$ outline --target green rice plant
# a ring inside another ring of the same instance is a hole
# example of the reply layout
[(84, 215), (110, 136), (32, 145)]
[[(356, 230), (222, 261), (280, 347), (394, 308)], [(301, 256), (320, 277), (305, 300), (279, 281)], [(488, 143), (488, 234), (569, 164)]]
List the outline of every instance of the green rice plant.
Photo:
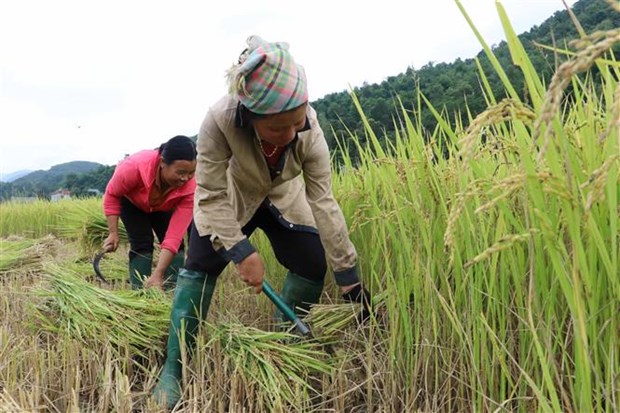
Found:
[[(56, 202), (41, 200), (30, 203), (4, 202), (0, 204), (0, 236), (5, 237), (12, 235), (19, 235), (30, 238), (38, 238), (50, 234), (72, 240), (78, 240), (83, 254), (91, 255), (100, 248), (108, 233), (106, 218), (103, 213), (101, 198), (85, 198), (80, 199), (63, 200)], [(127, 242), (127, 236), (123, 224), (119, 221), (119, 235), (122, 242)]]
[[(385, 387), (389, 397), (408, 400), (416, 406), (428, 406), (427, 394), (454, 394), (443, 403), (441, 410), (494, 411), (613, 411), (620, 396), (620, 362), (617, 342), (620, 329), (620, 289), (618, 207), (620, 154), (618, 65), (611, 59), (602, 59), (604, 51), (620, 40), (620, 32), (614, 30), (589, 36), (570, 60), (560, 66), (549, 90), (545, 90), (498, 2), (513, 60), (523, 70), (528, 89), (528, 104), (514, 91), (498, 62), (491, 58), (510, 99), (497, 99), (488, 88), (483, 89), (490, 107), (470, 122), (468, 129), (453, 128), (422, 94), (419, 99), (435, 114), (438, 127), (429, 135), (404, 107), (394, 145), (385, 146), (367, 124), (365, 145), (358, 145), (362, 163), (354, 168), (349, 160), (333, 184), (360, 256), (361, 274), (374, 291), (385, 297), (387, 328), (372, 327), (377, 335), (384, 335), (395, 385)], [(587, 70), (595, 64), (601, 83), (596, 83)], [(487, 75), (479, 65), (482, 85), (488, 84)]]
[[(494, 95), (489, 74), (478, 64), (482, 94), (488, 103), (487, 110), (475, 117), (466, 109), (452, 122), (420, 92), (412, 112), (403, 105), (394, 142), (385, 145), (362, 115), (366, 126), (364, 140), (355, 136), (362, 162), (357, 166), (345, 155), (343, 168), (334, 175), (334, 187), (359, 255), (358, 266), (362, 279), (381, 304), (381, 314), (362, 327), (354, 325), (347, 305), (316, 306), (309, 316), (314, 330), (341, 339), (338, 343), (351, 356), (346, 361), (325, 359), (323, 354), (299, 355), (291, 338), (224, 322), (197, 338), (199, 354), (183, 375), (190, 381), (187, 411), (216, 406), (212, 411), (312, 411), (318, 391), (324, 391), (319, 410), (345, 411), (616, 412), (620, 395), (620, 362), (618, 342), (620, 327), (619, 231), (620, 95), (618, 63), (603, 51), (619, 39), (617, 30), (585, 36), (547, 89), (530, 63), (503, 10), (497, 2), (514, 64), (522, 70), (526, 80), (526, 96), (515, 89), (488, 45), (482, 44), (505, 88), (507, 98)], [(0, 314), (14, 313), (0, 324), (0, 371), (13, 382), (2, 390), (0, 401), (11, 408), (38, 406), (46, 398), (31, 396), (26, 386), (14, 391), (32, 369), (62, 371), (66, 384), (49, 389), (45, 397), (70, 400), (63, 407), (80, 406), (80, 395), (94, 393), (77, 384), (85, 367), (112, 380), (112, 366), (97, 370), (75, 354), (76, 343), (108, 341), (121, 348), (125, 341), (158, 348), (168, 321), (168, 314), (151, 323), (158, 326), (145, 339), (134, 320), (143, 320), (155, 306), (138, 292), (101, 291), (62, 268), (38, 286), (37, 317), (26, 317), (14, 303), (25, 296), (21, 286), (1, 290)], [(273, 309), (270, 303), (245, 293), (234, 295), (220, 286), (210, 316), (219, 316), (217, 304), (252, 320), (256, 301), (263, 317)], [(37, 339), (42, 336), (55, 343), (56, 333), (65, 347), (62, 362), (55, 363), (55, 346), (48, 344), (49, 359), (34, 359)], [(26, 319), (50, 334), (13, 338)], [(422, 130), (421, 107), (427, 106), (437, 119), (436, 129)], [(273, 256), (266, 254), (268, 274), (280, 272), (281, 267)], [(127, 376), (120, 370), (118, 393), (130, 394)], [(258, 235), (254, 240), (266, 252), (269, 241)], [(41, 228), (35, 219), (32, 227), (21, 224), (17, 228)], [(23, 342), (31, 347), (16, 354)], [(461, 115), (470, 117), (467, 129)], [(597, 78), (588, 72), (596, 66)], [(118, 330), (117, 323), (131, 330)]]
[(40, 239), (34, 239), (17, 237), (0, 238), (0, 275), (4, 275), (18, 273), (33, 272), (41, 269), (41, 264), (44, 257), (52, 255), (54, 252), (56, 239), (52, 236), (48, 236)]
[(151, 350), (161, 354), (164, 348), (162, 341), (167, 332), (171, 302), (170, 298), (157, 289), (135, 290), (110, 290), (101, 288), (85, 280), (80, 274), (51, 262), (46, 268), (44, 278), (47, 282), (39, 285), (32, 292), (42, 300), (31, 306), (33, 325), (35, 329), (45, 331), (65, 337), (70, 337), (87, 345), (108, 342), (119, 352), (127, 347), (133, 355), (145, 356)]
[[(33, 262), (33, 258), (31, 254), (25, 254), (25, 251), (32, 247), (36, 243), (32, 240), (28, 239), (4, 239), (0, 239), (0, 273), (6, 273), (12, 270), (14, 271), (17, 267)], [(33, 257), (35, 262), (37, 257)]]
[(0, 203), (0, 237), (6, 237), (13, 235), (18, 235), (31, 238), (38, 238), (51, 234), (58, 235), (55, 231), (57, 225), (62, 218), (62, 212), (75, 201), (71, 200), (64, 200), (57, 202), (52, 202), (44, 200), (38, 200), (31, 203), (12, 202), (12, 201)]

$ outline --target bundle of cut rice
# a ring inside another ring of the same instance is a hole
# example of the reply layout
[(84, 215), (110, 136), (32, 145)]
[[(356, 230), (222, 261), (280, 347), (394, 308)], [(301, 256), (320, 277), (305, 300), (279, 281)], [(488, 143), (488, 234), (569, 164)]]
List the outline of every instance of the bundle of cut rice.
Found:
[(111, 343), (113, 348), (123, 352), (128, 348), (132, 354), (145, 356), (149, 349), (160, 353), (164, 350), (162, 342), (168, 328), (171, 300), (158, 289), (136, 290), (125, 289), (117, 290), (102, 289), (87, 281), (83, 277), (71, 270), (51, 263), (45, 269), (45, 277), (50, 282), (41, 284), (34, 292), (44, 300), (32, 307), (33, 317), (37, 329), (71, 337), (89, 346), (104, 343)]
[(312, 326), (313, 331), (327, 337), (337, 337), (343, 332), (345, 328), (355, 324), (356, 317), (361, 311), (361, 305), (356, 303), (344, 303), (342, 304), (319, 304), (313, 305), (306, 319)]
[[(84, 254), (88, 256), (99, 250), (109, 233), (106, 218), (101, 209), (97, 209), (89, 208), (84, 205), (77, 204), (72, 208), (63, 212), (63, 216), (57, 229), (58, 233), (65, 238), (78, 240), (81, 249)], [(119, 221), (119, 236), (122, 243), (127, 243), (127, 234), (122, 222)]]
[(208, 325), (210, 339), (206, 346), (218, 346), (236, 373), (240, 375), (247, 386), (257, 386), (254, 392), (255, 397), (262, 398), (261, 402), (275, 410), (290, 409), (297, 411), (306, 410), (309, 400), (322, 394), (321, 389), (315, 389), (312, 385), (312, 377), (325, 375), (329, 378), (334, 371), (336, 358), (327, 356), (320, 341), (303, 339), (293, 334), (285, 332), (271, 332), (245, 326), (239, 323), (234, 322), (220, 324), (216, 326)]
[(53, 254), (54, 248), (54, 244), (57, 239), (50, 235), (43, 238), (37, 239), (31, 239), (19, 237), (12, 237), (0, 239), (0, 275), (20, 273), (36, 271), (41, 269), (41, 263), (45, 256)]

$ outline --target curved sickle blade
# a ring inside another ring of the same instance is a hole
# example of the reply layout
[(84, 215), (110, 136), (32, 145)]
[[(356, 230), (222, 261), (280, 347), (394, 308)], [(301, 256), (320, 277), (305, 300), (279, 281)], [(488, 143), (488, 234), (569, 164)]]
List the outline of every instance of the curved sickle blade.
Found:
[(100, 252), (95, 255), (92, 264), (93, 264), (93, 268), (96, 275), (102, 282), (106, 283), (108, 282), (103, 276), (100, 270), (99, 265), (100, 261), (106, 252), (104, 251), (105, 252)]

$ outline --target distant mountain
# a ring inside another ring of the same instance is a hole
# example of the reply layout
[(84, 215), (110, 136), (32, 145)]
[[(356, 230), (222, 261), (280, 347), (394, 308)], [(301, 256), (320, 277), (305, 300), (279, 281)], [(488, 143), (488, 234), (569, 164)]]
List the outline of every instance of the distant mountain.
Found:
[(6, 174), (0, 173), (0, 182), (11, 182), (15, 181), (15, 180), (27, 175), (33, 171), (30, 170), (21, 170)]
[(11, 194), (47, 196), (52, 192), (61, 188), (66, 184), (66, 177), (74, 175), (82, 175), (103, 167), (105, 166), (99, 163), (83, 161), (75, 161), (56, 165), (47, 170), (37, 170), (15, 180), (9, 184), (5, 184), (10, 186)]
[(38, 183), (42, 181), (49, 181), (60, 177), (59, 182), (67, 175), (73, 173), (78, 174), (85, 173), (102, 166), (102, 164), (84, 161), (73, 161), (66, 163), (60, 164), (53, 166), (48, 170), (38, 170), (30, 173), (18, 179), (14, 180), (14, 184)]

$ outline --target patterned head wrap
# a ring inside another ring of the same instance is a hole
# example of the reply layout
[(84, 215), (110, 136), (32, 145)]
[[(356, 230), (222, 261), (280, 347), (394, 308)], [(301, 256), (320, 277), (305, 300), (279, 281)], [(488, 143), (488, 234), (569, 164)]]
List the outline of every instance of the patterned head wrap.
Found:
[(227, 73), (229, 93), (234, 96), (249, 110), (254, 113), (263, 115), (279, 113), (298, 107), (308, 101), (307, 83), (304, 68), (296, 63), (289, 52), (287, 43), (270, 43), (257, 36), (250, 36), (247, 40), (248, 46), (242, 53), (237, 64), (232, 66)]

